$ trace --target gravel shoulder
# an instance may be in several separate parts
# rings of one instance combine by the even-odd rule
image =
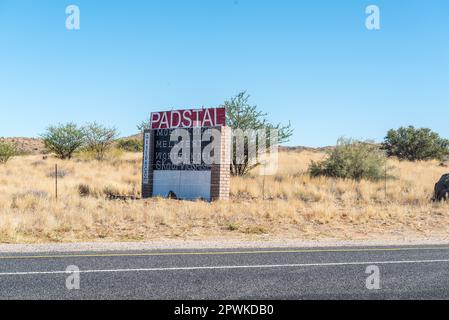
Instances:
[[[170,239],[147,242],[95,242],[73,243],[23,244],[0,244],[0,253],[44,253],[73,252],[95,252],[118,251],[134,251],[167,250],[236,249],[278,248],[350,247],[383,246],[414,246],[449,245],[449,237],[447,238],[405,239],[362,240],[339,240],[329,239],[313,241],[289,240],[278,239],[262,240],[224,239],[204,240],[174,240]]]

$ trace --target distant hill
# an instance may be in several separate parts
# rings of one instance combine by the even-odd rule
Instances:
[[[16,137],[6,138],[0,138],[0,142],[6,142],[15,144],[21,153],[30,154],[41,154],[45,153],[44,143],[41,139],[37,138]],[[299,152],[304,151],[321,152],[325,152],[333,149],[335,147],[328,147],[314,148],[310,147],[298,146],[291,147],[281,146],[280,149],[282,151]],[[144,136],[140,133],[132,136],[120,138],[125,140],[134,139],[142,140]]]
[[[336,148],[333,146],[321,147],[313,148],[315,147],[296,146],[281,146],[279,147],[280,151],[291,152],[311,151],[312,152],[327,152],[331,150],[333,150]]]
[[[5,142],[14,144],[18,148],[19,152],[27,154],[42,154],[45,150],[43,140],[36,138],[13,137],[12,137],[10,138],[0,138],[0,142]]]
[[[134,139],[143,140],[143,133],[138,133],[140,134],[136,134],[131,136],[120,138],[126,140],[130,140]]]

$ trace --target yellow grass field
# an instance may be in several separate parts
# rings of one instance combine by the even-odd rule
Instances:
[[[278,175],[265,177],[254,175],[243,178],[233,178],[231,184],[231,201],[208,203],[158,199],[127,201],[111,201],[105,199],[105,191],[110,190],[122,194],[139,196],[140,190],[141,158],[139,154],[123,154],[104,162],[100,162],[77,159],[62,161],[50,157],[45,160],[40,156],[16,157],[5,165],[0,165],[0,243],[12,243],[103,241],[145,241],[169,239],[240,239],[257,240],[283,239],[312,240],[331,239],[342,240],[405,239],[446,238],[449,234],[449,205],[430,203],[434,185],[441,175],[449,170],[435,162],[420,162],[414,163],[389,160],[390,173],[396,178],[388,180],[385,194],[385,182],[376,183],[365,181],[358,182],[324,178],[310,178],[306,173],[309,161],[324,158],[324,153],[308,151],[281,153]],[[54,179],[51,175],[57,162],[63,177],[59,179],[59,198],[57,202],[54,196]],[[81,184],[85,193],[82,197],[78,189]]]

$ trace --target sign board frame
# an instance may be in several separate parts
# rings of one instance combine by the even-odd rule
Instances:
[[[230,188],[231,130],[226,124],[226,110],[222,108],[198,109],[157,112],[151,114],[151,128],[144,131],[143,140],[142,181],[142,199],[158,196],[166,197],[175,195],[179,199],[193,200],[202,199],[207,201],[224,200],[229,199]],[[166,136],[157,135],[163,130],[171,131],[177,129],[186,129],[190,132],[198,129],[202,130],[210,128],[220,131],[218,147],[219,162],[203,167],[188,167],[184,171],[182,167],[156,166],[156,151],[164,152],[164,159],[167,158],[166,143],[162,146],[161,138],[167,140]],[[195,156],[191,147],[189,156]],[[176,184],[173,178],[179,176]],[[202,143],[199,150],[203,149]],[[172,170],[165,170],[167,168]]]

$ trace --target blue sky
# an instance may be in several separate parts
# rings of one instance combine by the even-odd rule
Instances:
[[[94,121],[116,126],[124,136],[135,133],[137,123],[154,111],[217,106],[240,91],[247,90],[251,95],[251,101],[269,114],[270,121],[291,122],[295,129],[290,145],[320,146],[334,144],[340,136],[381,140],[389,128],[410,125],[430,127],[449,138],[449,0],[369,0],[268,1],[260,0],[145,0],[140,1],[106,0],[0,0],[0,136],[37,136],[50,124],[71,121],[79,123]],[[371,32],[365,28],[365,8],[371,4],[379,5],[381,12],[381,30]],[[65,8],[72,3],[78,5],[81,12],[81,31],[70,31],[65,28]]]

